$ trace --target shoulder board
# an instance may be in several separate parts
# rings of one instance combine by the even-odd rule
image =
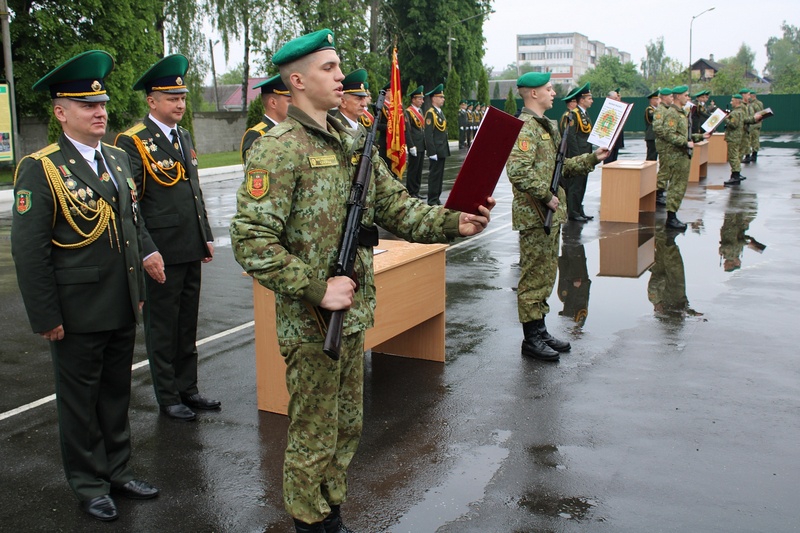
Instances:
[[[50,145],[35,152],[29,155],[30,157],[36,160],[39,160],[44,157],[52,154],[60,150],[58,143],[54,143]]]
[[[122,149],[114,145],[103,142],[102,143],[103,147],[107,148],[109,151],[124,152]]]
[[[140,122],[122,133],[122,135],[132,136],[147,128],[144,124]]]
[[[250,129],[255,131],[262,132],[267,128],[267,124],[263,122],[260,122],[254,126]]]
[[[265,132],[264,132],[263,136],[273,137],[277,138],[288,132],[293,130],[295,125],[294,121],[285,120]]]

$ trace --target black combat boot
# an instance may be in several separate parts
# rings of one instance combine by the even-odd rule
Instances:
[[[295,529],[296,533],[326,533],[325,529],[322,522],[320,522],[313,524],[308,524],[304,522],[294,519]]]
[[[754,151],[751,155],[751,163],[756,163],[757,161],[758,152],[756,151]]]
[[[726,186],[730,186],[739,185],[741,181],[741,179],[740,172],[732,172],[729,180],[725,181],[724,184]]]
[[[545,323],[545,318],[544,316],[538,325],[539,335],[543,342],[555,351],[563,353],[571,350],[571,346],[569,342],[563,341],[555,338],[547,331]]]
[[[749,164],[751,161],[751,156],[752,155],[748,154],[742,159],[742,164]]]
[[[545,343],[540,334],[540,328],[543,327],[543,319],[523,323],[524,338],[521,351],[523,355],[544,361],[555,362],[559,361],[559,353]]]
[[[340,506],[336,505],[331,505],[331,513],[324,519],[322,523],[325,533],[355,533],[345,526],[342,521],[340,511]]]
[[[668,211],[667,214],[667,218],[665,226],[670,229],[678,230],[683,232],[687,227],[687,225],[679,220],[674,212]]]
[[[659,189],[656,193],[656,205],[661,206],[666,206],[666,193],[663,189]]]

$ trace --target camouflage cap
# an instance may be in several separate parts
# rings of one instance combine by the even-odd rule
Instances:
[[[290,92],[283,82],[280,75],[276,75],[255,85],[253,89],[260,88],[262,94],[290,95]]]
[[[165,57],[158,61],[145,72],[133,86],[133,90],[145,90],[148,94],[154,91],[162,92],[172,94],[177,94],[188,93],[189,91],[185,84],[184,78],[189,66],[189,62],[187,58],[181,54],[174,54]]]
[[[519,77],[516,84],[518,88],[525,87],[534,88],[543,86],[549,82],[551,77],[551,73],[532,72],[528,72]]]
[[[296,38],[288,42],[279,49],[272,58],[272,63],[277,66],[280,66],[294,61],[312,53],[323,50],[331,49],[335,50],[334,33],[328,29],[323,29],[318,31]]]
[[[109,53],[99,50],[90,50],[73,57],[55,68],[35,83],[31,88],[35,91],[44,91],[49,90],[53,99],[62,98],[86,102],[105,102],[110,99],[106,93],[104,79],[112,70],[114,66],[114,59]]]
[[[345,76],[342,82],[344,93],[356,96],[367,96],[368,94],[365,86],[368,74],[365,69],[356,69]]]

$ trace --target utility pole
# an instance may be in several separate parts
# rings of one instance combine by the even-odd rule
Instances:
[[[220,110],[219,101],[218,90],[216,73],[215,69],[215,65],[213,49],[214,44],[210,38],[209,41],[209,47],[211,59],[211,63],[213,82],[216,111]],[[1,2],[6,0],[0,0]]]
[[[9,88],[11,120],[13,140],[12,146],[13,148],[13,157],[15,164],[17,160],[16,155],[17,145],[20,139],[16,113],[15,92],[11,47],[9,23],[9,14],[7,0],[0,0],[0,28],[2,32],[2,41],[5,70],[5,75]]]

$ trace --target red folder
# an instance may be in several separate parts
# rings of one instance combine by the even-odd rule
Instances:
[[[445,204],[446,208],[479,215],[478,206],[487,204],[487,198],[492,195],[513,146],[523,125],[522,121],[494,107],[489,107],[481,122],[454,184]]]

